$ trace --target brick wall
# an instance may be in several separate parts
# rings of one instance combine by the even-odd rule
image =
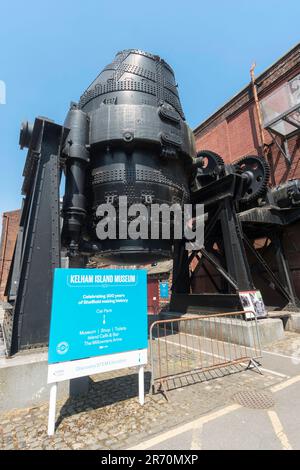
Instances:
[[[16,240],[18,231],[20,216],[20,210],[15,210],[17,211],[12,211],[3,213],[2,220],[2,231],[0,249],[0,300],[5,300],[4,296],[4,292],[9,271],[13,255]]]
[[[211,128],[206,134],[196,135],[196,146],[197,150],[211,150],[221,155],[226,163],[231,163],[249,154],[260,155],[261,153],[258,131],[257,118],[255,108],[252,102],[246,109],[242,109],[239,113],[231,117],[227,117],[223,122],[217,124],[215,128]],[[278,184],[293,178],[300,178],[300,135],[289,139],[288,143],[288,147],[291,158],[289,165],[275,144],[268,133],[264,130],[265,141],[268,146],[267,158],[271,168],[271,184]],[[280,139],[277,139],[278,143],[281,143]]]

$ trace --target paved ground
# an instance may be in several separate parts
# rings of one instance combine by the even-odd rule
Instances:
[[[131,448],[136,449],[167,450],[183,450],[187,449],[224,450],[228,449],[235,450],[300,450],[300,375],[290,379],[272,387],[266,397],[274,400],[273,405],[266,409],[254,409],[242,407],[238,404],[232,404],[218,409],[186,424],[180,426],[147,440]]]
[[[257,448],[275,449],[284,448],[300,448],[300,335],[287,333],[285,339],[274,344],[265,349],[263,363],[264,372],[263,376],[254,371],[245,371],[243,365],[233,366],[223,370],[189,376],[181,388],[169,391],[169,402],[160,394],[154,395],[149,394],[150,380],[150,371],[146,370],[146,398],[144,408],[139,405],[137,397],[137,373],[133,370],[126,370],[92,377],[89,395],[76,400],[70,400],[58,402],[57,413],[57,429],[54,438],[47,437],[47,421],[48,405],[8,413],[0,416],[0,449],[115,449],[138,448],[164,449]],[[235,393],[244,391],[257,392],[268,392],[274,403],[269,409],[256,410],[243,407],[236,402]]]

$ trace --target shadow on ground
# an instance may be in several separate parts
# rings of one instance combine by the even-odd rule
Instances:
[[[83,412],[106,407],[138,396],[138,374],[136,373],[127,375],[114,377],[106,380],[102,380],[96,381],[89,377],[89,385],[87,394],[80,396],[69,398],[62,407],[58,418],[56,422],[56,430],[60,425],[64,419],[73,415]],[[151,373],[147,371],[145,374],[145,393],[148,394],[150,390]]]

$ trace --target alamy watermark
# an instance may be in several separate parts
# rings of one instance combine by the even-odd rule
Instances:
[[[96,213],[97,218],[99,218],[96,228],[97,237],[101,240],[129,239],[134,240],[140,239],[145,240],[156,240],[160,239],[167,240],[186,240],[185,246],[187,250],[198,250],[203,247],[204,237],[204,207],[201,203],[194,206],[187,204],[181,205],[177,203],[171,205],[165,204],[153,204],[147,205],[140,203],[133,204],[128,206],[127,196],[120,196],[118,199],[118,204],[108,202],[98,206]]]
[[[5,105],[6,103],[6,85],[4,81],[0,80],[0,106],[1,104]]]

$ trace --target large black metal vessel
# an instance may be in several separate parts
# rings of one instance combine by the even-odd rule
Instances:
[[[110,239],[98,241],[95,230],[100,218],[95,214],[99,205],[107,203],[113,204],[118,214],[119,196],[126,196],[128,205],[142,203],[148,206],[152,204],[183,204],[189,201],[188,171],[195,153],[193,134],[186,123],[179,98],[173,71],[169,65],[159,57],[139,50],[129,49],[117,54],[114,61],[105,68],[83,94],[78,104],[72,104],[66,120],[65,125],[70,131],[63,153],[66,158],[66,188],[63,209],[63,242],[72,252],[97,252],[109,261],[132,264],[149,262],[172,257],[172,240],[150,240]]]

